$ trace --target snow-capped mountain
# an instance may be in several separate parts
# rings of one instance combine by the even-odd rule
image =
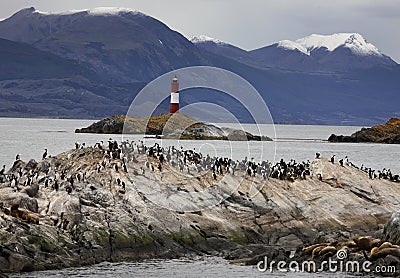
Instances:
[[[191,42],[195,44],[211,42],[217,44],[221,45],[226,44],[226,43],[220,40],[204,35],[200,35],[196,36],[191,36],[188,38]]]
[[[131,14],[136,15],[147,16],[147,15],[136,10],[130,9],[131,8],[110,7],[96,7],[98,8],[89,9],[77,10],[73,10],[58,12],[46,12],[40,11],[35,9],[33,13],[36,13],[44,15],[68,15],[80,13],[85,13],[89,15],[100,16],[108,16],[126,14]]]
[[[248,54],[248,52],[240,48],[233,45],[211,37],[204,35],[200,35],[198,36],[192,36],[188,38],[190,41],[198,47],[206,50],[212,53],[237,60],[245,59]]]
[[[22,10],[0,23],[0,37],[14,41],[26,43],[44,51],[48,51],[59,56],[77,61],[85,65],[102,77],[115,82],[149,81],[154,77],[174,69],[179,63],[180,67],[204,63],[202,55],[198,49],[183,36],[179,33],[172,30],[163,23],[140,12],[129,9],[117,8],[98,8],[89,10],[71,11],[55,13],[50,13],[39,11],[34,8],[28,8]]]
[[[361,35],[357,33],[339,33],[330,35],[321,35],[313,34],[295,41],[283,40],[271,45],[251,51],[247,51],[222,42],[217,39],[208,39],[204,35],[200,39],[192,40],[196,45],[216,54],[232,58],[248,64],[268,68],[274,67],[288,70],[317,71],[350,71],[358,68],[362,69],[371,68],[377,66],[396,66],[397,64],[389,57],[383,54],[377,47],[370,43]]]
[[[276,122],[284,123],[372,125],[392,116],[399,116],[400,66],[357,33],[344,33],[327,36],[313,35],[294,41],[283,41],[252,51],[247,51],[225,42],[205,36],[198,36],[189,40],[163,23],[138,11],[121,8],[108,8],[50,13],[27,8],[0,22],[0,46],[0,116],[46,116],[51,117],[98,118],[126,112],[133,98],[146,83],[168,71],[188,66],[205,65],[223,68],[244,77],[258,90],[268,105]],[[197,91],[185,90],[181,97],[182,105],[198,102],[211,102],[226,108],[242,121],[251,121],[251,115],[235,100],[214,91]],[[168,109],[168,99],[159,110]]]
[[[327,35],[323,35],[313,34],[307,37],[299,39],[295,41],[286,40],[280,41],[277,44],[278,47],[289,50],[297,50],[307,55],[311,55],[313,51],[319,49],[323,48],[330,52],[331,52],[340,47],[349,48],[355,55],[369,55],[384,56],[373,44],[367,42],[360,34],[356,33],[339,33],[337,34]]]
[[[264,66],[306,71],[351,71],[357,69],[363,69],[372,68],[378,66],[396,66],[397,64],[389,57],[380,52],[378,48],[369,42],[361,35],[357,33],[340,33],[329,35],[319,35],[315,34],[293,41],[287,40],[283,40],[269,46],[250,51],[250,59]]]

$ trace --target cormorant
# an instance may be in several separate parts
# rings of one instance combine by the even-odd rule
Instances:
[[[48,152],[47,154],[48,150],[46,148],[44,154],[43,152],[42,160],[44,160],[47,156]]]
[[[0,175],[4,175],[6,167],[6,165],[3,165],[3,167],[0,171]]]

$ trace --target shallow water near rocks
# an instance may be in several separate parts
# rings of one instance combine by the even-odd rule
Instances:
[[[187,148],[195,148],[205,154],[227,156],[237,159],[242,159],[246,156],[256,158],[261,156],[265,159],[278,161],[282,158],[286,160],[294,159],[300,161],[312,160],[316,152],[320,152],[322,156],[329,156],[336,154],[337,160],[347,155],[350,161],[359,166],[363,165],[377,169],[389,168],[395,173],[400,173],[400,145],[357,143],[330,143],[326,141],[331,133],[349,135],[360,129],[360,127],[348,126],[275,125],[275,129],[270,125],[260,125],[244,124],[243,128],[247,131],[257,134],[258,127],[261,134],[273,138],[275,142],[237,142],[215,141],[200,141],[186,140],[178,142],[174,140],[163,140],[162,144],[167,145],[173,144]],[[143,135],[124,135],[90,134],[74,133],[75,129],[90,125],[94,120],[37,119],[15,118],[0,118],[0,164],[6,164],[8,168],[14,162],[16,154],[20,153],[22,160],[27,161],[32,158],[39,160],[44,152],[44,148],[49,148],[49,155],[55,155],[73,148],[76,141],[89,145],[93,145],[101,140],[107,141],[110,137],[116,140],[143,140]],[[238,128],[238,124],[218,124],[216,125]],[[154,139],[146,139],[149,145],[161,141]]]
[[[340,273],[312,273],[290,272],[283,273],[275,271],[271,273],[270,271],[260,272],[256,266],[243,266],[231,264],[222,258],[205,256],[191,259],[149,260],[138,262],[132,262],[110,263],[106,262],[91,266],[85,267],[71,268],[60,270],[36,272],[12,275],[9,277],[48,277],[52,278],[61,277],[108,277],[112,278],[119,277],[123,278],[134,277],[228,277],[285,277],[310,277],[314,278],[321,277],[348,277],[350,274]]]

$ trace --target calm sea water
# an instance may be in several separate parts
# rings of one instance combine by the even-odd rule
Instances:
[[[243,125],[244,129],[251,132],[264,134],[276,140],[272,142],[237,142],[215,141],[187,141],[163,140],[161,144],[166,146],[170,145],[181,146],[185,148],[195,148],[203,153],[208,153],[212,155],[228,156],[234,159],[243,159],[246,155],[249,159],[254,156],[255,160],[266,159],[271,161],[283,158],[287,160],[294,159],[298,161],[312,160],[316,152],[320,152],[324,156],[330,156],[336,154],[339,159],[347,155],[351,161],[357,165],[362,165],[376,169],[389,168],[396,173],[400,173],[400,145],[339,143],[330,143],[326,141],[331,133],[349,135],[361,127],[337,126],[321,126],[275,125],[275,129],[272,125]],[[74,129],[90,125],[94,121],[86,120],[26,119],[0,118],[0,163],[9,166],[14,162],[16,154],[20,153],[23,160],[28,160],[32,158],[37,160],[41,158],[45,148],[49,149],[49,154],[55,155],[73,148],[76,141],[90,145],[103,140],[107,140],[111,137],[117,140],[143,140],[143,135],[125,135],[75,134]],[[161,141],[151,139],[145,139],[150,144]],[[235,124],[223,124],[223,126],[239,127]]]
[[[102,140],[106,141],[111,137],[117,140],[145,140],[149,144],[158,142],[166,146],[170,145],[181,146],[185,148],[195,148],[203,153],[208,153],[212,155],[228,156],[234,159],[243,159],[246,155],[249,159],[254,156],[255,160],[264,159],[276,161],[282,158],[286,160],[294,159],[298,161],[312,160],[316,152],[320,152],[324,156],[330,156],[336,154],[339,159],[347,155],[353,163],[377,169],[390,168],[393,172],[400,173],[400,145],[370,144],[330,143],[326,141],[331,133],[349,135],[361,127],[323,126],[260,125],[262,126],[242,125],[245,130],[255,133],[260,133],[276,139],[272,142],[237,142],[215,141],[185,141],[144,139],[142,135],[135,135],[123,136],[119,135],[75,134],[74,129],[87,126],[93,122],[88,120],[24,119],[0,118],[0,164],[11,165],[15,159],[16,154],[20,153],[23,160],[40,159],[46,147],[50,154],[55,155],[73,148],[75,141],[91,145]],[[24,274],[15,274],[14,277],[158,277],[303,277],[346,277],[347,275],[332,274],[270,273],[261,273],[254,267],[232,265],[220,258],[210,257],[202,257],[194,259],[160,260],[150,260],[133,263],[104,263],[94,266]],[[225,124],[223,126],[237,127],[239,125]]]
[[[149,277],[161,277],[165,278],[186,277],[228,277],[232,278],[265,277],[281,277],[285,278],[304,277],[310,277],[314,278],[323,277],[347,277],[350,276],[338,273],[324,273],[276,272],[259,272],[256,266],[246,266],[234,265],[221,258],[215,257],[205,257],[190,259],[152,260],[147,260],[140,262],[134,262],[110,263],[106,262],[96,265],[88,267],[72,268],[54,271],[46,271],[22,274],[15,274],[10,277],[48,277],[52,278],[61,277],[108,277],[112,278]]]

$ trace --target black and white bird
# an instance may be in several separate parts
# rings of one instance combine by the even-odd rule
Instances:
[[[344,161],[344,165],[348,166],[349,164],[348,156],[345,156]]]
[[[333,162],[334,164],[335,158],[336,155],[333,155],[330,160],[332,164]]]
[[[45,151],[42,156],[42,160],[46,159],[48,152],[48,151],[46,148]]]
[[[0,171],[0,175],[4,175],[6,167],[6,165],[3,165],[3,167]]]

